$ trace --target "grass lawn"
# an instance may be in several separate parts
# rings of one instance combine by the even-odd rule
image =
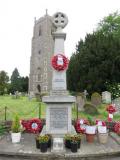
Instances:
[[[97,115],[93,115],[94,119],[96,119],[107,120],[108,116],[108,112],[106,110],[106,106],[107,108],[108,104],[102,104],[98,106],[97,106],[99,114]],[[85,112],[82,111],[78,113],[78,119],[79,118],[85,118],[88,119],[86,118],[90,115],[85,113]],[[113,117],[113,120],[118,121],[120,121],[120,114],[116,113],[115,113]],[[74,118],[76,118],[77,116],[77,114],[75,108],[73,108],[73,112],[72,110]]]
[[[22,119],[24,118],[25,119],[37,117],[39,117],[39,109],[40,103],[36,101],[36,99],[29,100],[28,97],[21,97],[18,99],[14,99],[10,96],[0,96],[0,120],[4,120],[5,118],[5,107],[7,107],[7,112],[6,116],[7,120],[9,120],[13,119],[13,116],[17,113],[20,117]],[[45,105],[43,104],[41,104],[41,112],[42,118],[45,117]]]
[[[21,97],[18,99],[14,99],[10,96],[0,96],[0,120],[4,120],[5,118],[5,107],[7,107],[7,112],[6,116],[7,120],[12,120],[14,115],[17,113],[20,117],[22,119],[37,118],[39,117],[39,107],[41,103],[41,110],[40,116],[41,118],[45,118],[45,104],[36,101],[36,99],[29,100],[28,97]],[[92,116],[96,119],[100,119],[107,120],[108,113],[106,111],[106,106],[107,105],[103,104],[99,106],[98,107],[99,114],[94,116]],[[79,118],[87,118],[89,115],[84,112],[79,112],[78,115]],[[76,108],[73,105],[72,112],[72,118],[75,119],[77,118]],[[114,120],[119,120],[120,122],[120,114],[115,114],[114,116]]]

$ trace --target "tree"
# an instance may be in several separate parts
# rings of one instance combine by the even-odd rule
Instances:
[[[97,32],[101,32],[103,34],[107,36],[109,34],[113,34],[115,36],[119,36],[120,32],[120,14],[117,12],[112,13],[114,14],[109,14],[109,16],[105,17],[98,25]]]
[[[120,82],[120,38],[118,34],[120,29],[120,16],[117,14],[113,14],[111,17],[111,15],[106,18],[99,24],[99,28],[94,32],[91,34],[87,34],[84,41],[80,40],[77,45],[76,48],[76,53],[71,57],[68,69],[67,74],[68,89],[74,91],[82,91],[86,88],[90,94],[91,93],[95,91],[100,92],[105,90],[106,88],[106,82],[110,83],[108,84],[116,83]],[[119,26],[118,28],[112,26]],[[114,25],[115,21],[117,23]]]
[[[12,73],[11,79],[11,83],[9,92],[14,93],[15,91],[24,92],[28,92],[28,83],[29,79],[26,75],[26,77],[21,77],[19,73],[17,68],[16,67]]]
[[[20,76],[17,68],[16,67],[12,73],[11,78],[11,83],[10,92],[13,93],[16,91],[20,91],[21,89],[20,80]]]
[[[28,92],[28,85],[29,79],[26,75],[26,77],[21,77],[20,80],[21,90],[19,91],[24,92]]]
[[[9,78],[6,72],[4,71],[0,71],[0,95],[2,95],[7,91]]]

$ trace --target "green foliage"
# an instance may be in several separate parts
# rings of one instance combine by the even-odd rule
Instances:
[[[6,131],[6,129],[4,125],[2,123],[0,126],[0,136],[4,134]]]
[[[120,14],[117,12],[116,12],[112,14],[109,14],[109,16],[105,17],[98,25],[97,31],[100,32],[101,32],[105,35],[112,34],[115,36],[119,36],[120,32]]]
[[[101,96],[98,92],[94,92],[93,94],[92,92],[91,99],[93,97],[97,97],[101,98]]]
[[[71,134],[65,134],[64,139],[65,140],[71,140]]]
[[[84,41],[82,40],[79,41],[77,46],[76,47],[76,53],[75,53],[71,56],[69,66],[67,72],[67,79],[68,89],[71,91],[78,91],[82,92],[86,89],[90,95],[95,91],[96,91],[100,93],[106,90],[106,84],[104,83],[108,82],[111,84],[114,82],[119,83],[120,81],[120,37],[118,33],[120,29],[120,24],[118,20],[115,25],[118,23],[119,29],[118,28],[118,27],[110,32],[105,31],[106,34],[104,34],[104,30],[101,30],[102,26],[102,24],[100,29],[95,32],[91,34],[87,34]],[[112,28],[113,22],[115,22],[115,18],[114,16],[114,21],[109,24]],[[117,18],[120,19],[120,15],[117,15]],[[109,15],[107,19],[110,19]],[[116,33],[119,36],[115,36]]]
[[[35,98],[33,98],[30,100],[29,101],[28,97],[21,97],[18,99],[12,99],[11,96],[0,96],[0,110],[1,112],[0,117],[0,121],[3,121],[4,119],[5,106],[7,106],[7,120],[12,120],[14,115],[17,114],[19,115],[20,119],[27,119],[37,117],[35,118],[39,117],[39,102],[37,102]],[[41,118],[45,118],[45,103],[44,105],[41,101]]]
[[[27,76],[25,77],[21,77],[19,73],[17,68],[15,68],[12,74],[11,78],[11,82],[10,86],[9,91],[10,92],[14,94],[16,92],[14,91],[24,92],[28,92],[28,82],[29,80]]]
[[[106,83],[106,87],[109,92],[111,93],[112,99],[114,99],[120,97],[120,83],[111,83],[113,84]]]
[[[7,93],[8,85],[9,78],[6,72],[4,71],[0,71],[0,95],[2,95],[6,93]]]
[[[92,126],[95,125],[96,125],[95,120],[90,116],[88,116],[88,125]]]
[[[21,131],[20,123],[20,119],[18,115],[15,115],[13,122],[12,120],[12,125],[11,129],[13,133],[17,133]]]
[[[39,143],[47,143],[49,139],[48,135],[40,135],[39,138]]]
[[[90,103],[86,103],[83,107],[84,108],[84,112],[91,115],[95,115],[99,114],[99,113],[96,107]]]

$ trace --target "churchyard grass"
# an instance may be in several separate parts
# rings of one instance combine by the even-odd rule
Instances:
[[[39,117],[39,110],[40,102],[37,102],[35,98],[34,98],[30,100],[29,101],[28,97],[21,97],[17,99],[11,97],[13,96],[0,96],[0,120],[4,120],[5,118],[5,106],[6,108],[6,119],[8,120],[12,120],[14,115],[17,113],[20,117],[22,119],[27,119],[37,117]],[[44,118],[45,116],[45,106],[42,102],[41,104],[41,118]]]
[[[17,113],[20,117],[22,119],[37,118],[39,117],[39,110],[40,102],[36,101],[36,99],[34,98],[30,100],[29,101],[28,97],[22,96],[20,98],[16,99],[14,97],[14,99],[10,96],[0,96],[0,120],[5,120],[5,107],[7,107],[6,112],[6,119],[8,120],[12,120],[14,115]],[[99,119],[107,120],[108,113],[106,111],[106,104],[101,104],[103,105],[99,105],[98,108],[99,113],[96,117],[95,115],[94,118]],[[46,110],[45,104],[41,103],[40,117],[43,118],[45,118],[45,108]],[[90,115],[82,111],[80,112],[78,112],[78,118],[86,118]],[[72,118],[75,119],[77,118],[77,115],[75,106],[73,104],[72,113]],[[120,120],[120,114],[114,114],[114,120]]]
[[[108,114],[108,112],[106,112],[106,108],[107,104],[102,104],[97,106],[99,114],[97,115],[92,116],[96,119],[98,119],[107,120]],[[79,113],[78,111],[78,118],[86,118],[87,119],[89,115],[90,114],[85,113],[84,111],[80,111]],[[113,117],[113,120],[118,121],[120,121],[120,114],[116,113],[118,114],[115,113]],[[72,111],[73,119],[76,119],[77,117],[77,113],[75,108],[74,105]]]

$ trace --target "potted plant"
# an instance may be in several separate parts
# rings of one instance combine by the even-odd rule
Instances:
[[[81,141],[82,135],[81,134],[77,134],[76,136],[75,134],[76,140],[77,138],[78,147],[79,149],[81,145]]]
[[[47,152],[48,144],[49,137],[46,135],[41,135],[39,136],[39,140],[40,148],[41,152]]]
[[[36,143],[36,148],[39,149],[40,149],[39,136],[40,135],[36,135],[35,139]]]
[[[106,124],[105,122],[102,122],[101,125],[98,125],[98,138],[99,142],[103,144],[107,143],[108,137],[108,133],[107,129]]]
[[[11,133],[12,143],[16,143],[20,142],[21,136],[21,127],[20,120],[18,115],[15,115],[14,120],[12,122]]]
[[[50,134],[46,134],[48,137],[48,148],[52,147],[51,146],[52,140],[52,135]]]
[[[92,143],[94,141],[94,137],[96,133],[96,124],[94,120],[93,121],[92,117],[89,116],[88,118],[88,122],[86,126],[86,140],[90,143]]]
[[[76,135],[75,135],[71,137],[71,152],[75,153],[76,151],[77,153],[78,145],[78,140]]]
[[[65,143],[65,147],[70,149],[71,147],[71,134],[65,134],[64,141]]]

